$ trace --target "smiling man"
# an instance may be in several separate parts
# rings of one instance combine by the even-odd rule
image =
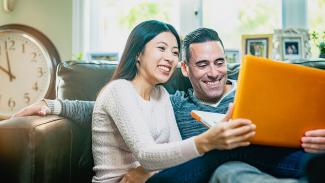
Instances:
[[[190,46],[191,58],[192,61],[187,61],[183,63],[183,74],[189,78],[194,89],[194,95],[204,101],[215,103],[220,100],[221,96],[229,91],[231,87],[231,84],[225,85],[227,78],[227,69],[221,42],[209,41],[210,42],[198,43],[193,44]],[[187,67],[188,64],[191,67]],[[194,74],[188,74],[192,72]]]

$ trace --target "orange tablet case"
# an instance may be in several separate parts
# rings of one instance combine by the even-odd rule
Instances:
[[[235,98],[234,106],[234,110],[232,118],[246,118],[251,120],[256,126],[256,134],[252,139],[252,143],[257,144],[288,147],[299,147],[301,143],[300,141],[305,131],[315,129],[325,128],[325,71],[318,69],[303,66],[277,62],[263,58],[251,56],[245,56],[240,71],[238,81],[238,87]]]

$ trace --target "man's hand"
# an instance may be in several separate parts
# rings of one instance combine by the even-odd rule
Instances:
[[[306,152],[315,153],[324,153],[325,151],[325,129],[320,129],[316,130],[312,130],[305,132],[305,136],[301,139],[302,142],[302,146]]]
[[[237,119],[231,120],[230,118],[232,114],[233,108],[233,104],[229,104],[229,109],[225,117],[223,122],[218,123],[217,125],[212,127],[207,131],[195,137],[196,145],[199,153],[204,153],[209,151],[213,149],[226,150],[234,149],[235,148],[250,145],[249,139],[255,135],[255,130],[256,126],[248,119]]]
[[[121,183],[144,183],[155,173],[153,172],[147,172],[142,168],[144,167],[140,166],[134,169],[129,170],[127,174],[125,174],[120,182]]]
[[[11,118],[16,117],[28,116],[35,115],[44,116],[50,114],[50,110],[47,105],[44,101],[40,101],[40,102],[35,103],[22,109],[13,115],[12,114]]]

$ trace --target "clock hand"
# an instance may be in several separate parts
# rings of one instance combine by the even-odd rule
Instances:
[[[0,70],[1,70],[7,74],[9,75],[9,72],[1,66],[0,65]]]
[[[0,70],[1,70],[7,74],[9,75],[9,73],[6,69],[1,66],[0,65]]]
[[[16,78],[14,75],[12,75],[10,64],[9,55],[8,53],[7,44],[5,44],[6,50],[6,57],[8,69],[8,73],[10,81],[11,81]]]
[[[17,77],[14,76],[1,66],[0,65],[0,70],[4,72],[10,77],[14,79]]]

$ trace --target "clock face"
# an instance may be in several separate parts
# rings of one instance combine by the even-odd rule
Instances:
[[[51,84],[52,70],[52,64],[51,59],[44,46],[38,40],[23,32],[18,30],[0,30],[0,117],[7,117],[11,115],[24,107],[29,105],[46,97]]]

